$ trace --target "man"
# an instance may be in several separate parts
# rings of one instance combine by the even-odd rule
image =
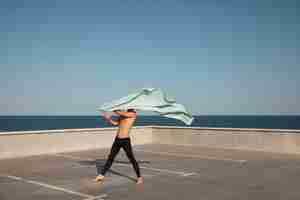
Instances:
[[[132,164],[137,176],[137,184],[141,184],[143,183],[143,179],[141,176],[139,166],[133,154],[129,133],[135,121],[136,121],[137,115],[136,111],[133,109],[129,109],[125,112],[121,111],[114,111],[115,114],[119,115],[119,117],[117,121],[113,120],[110,115],[104,113],[104,117],[107,121],[113,125],[118,125],[119,127],[118,131],[112,146],[111,149],[110,153],[101,173],[94,179],[98,182],[99,181],[103,181],[104,179],[105,174],[110,167],[111,167],[113,162],[121,147],[123,148],[126,153],[127,156]]]

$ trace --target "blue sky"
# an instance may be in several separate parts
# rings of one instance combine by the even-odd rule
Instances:
[[[31,0],[25,1],[12,0],[0,2],[0,83],[1,87],[0,115],[97,115],[96,108],[103,103],[121,97],[145,87],[160,87],[179,102],[185,105],[194,114],[300,114],[300,60],[299,56],[300,18],[299,14],[300,4],[297,0],[172,0],[159,1],[155,0],[140,1],[58,0],[49,1]]]

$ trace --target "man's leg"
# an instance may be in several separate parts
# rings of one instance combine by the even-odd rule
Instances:
[[[130,138],[129,138],[124,141],[123,140],[122,146],[125,151],[127,156],[132,164],[138,178],[138,182],[136,183],[142,183],[143,181],[140,173],[140,169],[138,164],[133,154],[132,146],[131,143]]]
[[[113,162],[121,147],[119,143],[117,138],[116,138],[111,148],[111,150],[107,160],[103,168],[102,169],[101,173],[96,177],[96,181],[102,181],[104,178],[105,173],[109,170],[112,165]]]

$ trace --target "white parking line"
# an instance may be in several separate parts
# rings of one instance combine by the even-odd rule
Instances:
[[[196,173],[187,173],[185,174],[182,175],[186,177],[188,176],[192,176],[198,174]]]
[[[210,156],[203,156],[191,155],[181,154],[165,152],[161,153],[161,152],[150,151],[140,150],[136,150],[134,151],[141,152],[155,154],[161,155],[165,155],[178,157],[195,158],[204,159],[213,160],[228,161],[232,162],[243,163],[247,162],[247,160],[243,160],[227,158],[221,158]]]
[[[89,198],[83,199],[84,200],[105,200],[102,198],[106,198],[109,197],[105,194],[103,194],[101,195]]]
[[[0,175],[2,177],[3,177],[15,180],[21,181],[23,182],[32,184],[44,187],[50,189],[59,191],[75,195],[82,197],[84,197],[88,199],[95,199],[95,196],[90,195],[79,192],[74,191],[60,187],[40,182],[27,179],[20,177],[9,175]],[[102,194],[105,195],[107,194]]]
[[[155,171],[166,173],[179,175],[184,176],[187,174],[191,174],[191,172],[187,172],[171,170],[156,168],[140,166],[141,169],[145,169]],[[69,158],[69,159],[78,160],[82,160],[84,159],[90,161],[95,161],[95,159],[88,158],[84,158],[75,156],[64,155],[60,154],[55,154],[55,156]],[[119,163],[114,163],[114,165],[121,166],[131,167],[130,165]],[[197,174],[195,173],[193,172],[193,174]]]
[[[145,169],[155,171],[163,172],[172,174],[183,175],[187,173],[182,171],[178,171],[163,169],[156,168],[146,167],[140,166],[141,169]],[[132,166],[125,164],[117,163],[114,165],[123,166],[130,167]]]

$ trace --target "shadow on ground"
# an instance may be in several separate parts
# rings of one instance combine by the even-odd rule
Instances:
[[[97,159],[93,161],[89,160],[78,161],[78,162],[80,165],[91,166],[95,166],[97,170],[97,173],[100,174],[102,169],[105,164],[106,160],[104,159]],[[136,182],[136,179],[134,178],[119,172],[115,170],[110,169],[109,172],[115,175],[126,178],[132,181]],[[132,164],[128,161],[123,161],[115,160],[114,163],[125,164],[131,165]],[[140,164],[150,164],[150,161],[145,161],[141,160],[137,162]]]

